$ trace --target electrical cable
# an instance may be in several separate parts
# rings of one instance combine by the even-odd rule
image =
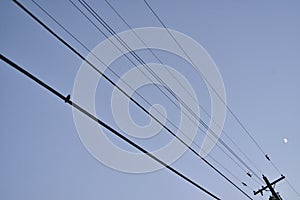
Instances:
[[[87,51],[87,52],[91,52],[92,55],[99,61],[104,65],[106,65],[101,59],[92,52],[91,51],[91,50],[78,39],[60,23],[49,13],[42,7],[36,2],[33,0],[31,1],[40,9],[60,27],[67,33]],[[235,179],[242,183],[244,182],[242,181],[238,178],[223,165],[215,159],[210,155],[208,154],[209,157],[216,163],[220,166],[226,171],[232,175]],[[128,87],[133,91],[134,89],[118,75],[115,71],[108,67],[107,69],[111,72]],[[236,162],[230,155],[223,151],[230,159],[246,173],[247,173],[240,164]],[[187,136],[180,130],[180,131],[185,137],[191,141],[199,148],[201,147],[195,142],[193,140]],[[136,92],[137,95],[141,98],[149,105],[151,105],[143,96],[138,93],[140,92]],[[167,119],[168,122],[174,127],[178,129],[175,124]],[[162,116],[162,115],[157,109],[156,111]],[[198,128],[203,132],[204,132],[200,127]]]
[[[71,33],[65,28],[56,20],[46,11],[37,3],[33,0],[32,0],[41,10],[55,22],[65,31],[74,39],[82,46],[88,51],[90,52],[90,50],[81,42]],[[109,68],[108,68],[109,70],[129,87],[133,90],[132,87],[122,80],[120,76],[117,75],[114,71]],[[243,170],[243,169],[230,155],[223,151],[231,160],[245,172],[247,172]],[[139,94],[137,93],[146,103],[150,105],[150,103]],[[103,64],[105,65],[97,56],[92,53],[96,58],[98,60]],[[193,141],[192,140],[183,133],[184,136],[191,141]],[[193,142],[196,146],[200,148],[200,147],[197,143]],[[168,120],[173,126],[177,128],[172,122]],[[224,169],[226,168],[224,166],[220,166]],[[199,127],[202,132],[204,132],[200,127]],[[240,181],[241,183],[244,181]],[[210,155],[207,156],[211,157]],[[181,129],[180,132],[182,132]],[[228,171],[228,169],[225,170]],[[218,147],[220,148],[219,145]]]
[[[43,87],[54,95],[59,98],[72,107],[79,111],[83,114],[87,116],[92,120],[96,122],[103,127],[124,141],[137,149],[157,162],[162,165],[175,174],[204,192],[208,195],[215,199],[222,200],[214,194],[198,184],[177,170],[167,164],[151,153],[121,134],[110,126],[93,115],[86,110],[70,100],[68,97],[66,97],[56,90],[39,79],[10,60],[1,54],[0,53],[0,58],[9,65],[18,71],[38,84]]]
[[[80,41],[69,31],[63,26],[51,15],[43,8],[36,2],[33,0],[32,0],[35,5],[37,6],[49,17],[57,24],[66,32],[77,42],[85,49],[89,52],[99,61],[104,65],[106,64],[98,57],[85,45]],[[114,71],[110,68],[107,69],[111,72],[128,87],[133,90],[133,88],[126,82]],[[229,170],[225,168],[222,164],[216,161],[212,156],[208,154],[208,156],[224,169],[228,172],[229,172]],[[228,157],[232,159],[233,162],[237,165],[243,170],[243,166],[242,168],[230,155],[225,152],[224,152]],[[148,105],[151,105],[143,96],[138,93],[140,92],[136,92],[138,96],[144,100]],[[178,129],[175,124],[167,119],[170,124],[174,127]],[[188,137],[180,130],[183,135],[186,136],[190,141],[192,140]],[[200,147],[196,142],[193,142],[199,149]],[[200,127],[199,127],[202,132],[204,132]],[[158,110],[156,111],[161,114]],[[242,181],[239,179],[240,182],[244,182]],[[245,170],[244,172],[246,172]],[[232,172],[231,173],[232,175]]]
[[[192,99],[196,102],[196,101],[192,95],[173,74],[165,65],[162,61],[154,52],[151,48],[149,48],[145,42],[136,32],[115,8],[113,5],[106,0],[105,1],[106,3],[123,22],[134,34],[143,44],[146,48],[166,70],[171,76],[185,91]],[[226,130],[222,129],[222,132],[231,143],[237,148],[239,152],[243,154],[243,155],[255,168],[258,171],[262,174],[261,170],[259,169],[258,168],[254,163],[247,155],[247,154],[243,152],[241,148],[235,143],[225,131]],[[204,112],[212,121],[212,122],[216,125],[221,129],[220,125],[216,122],[201,104],[198,104],[199,106]],[[247,174],[251,177],[251,173],[250,175],[246,170],[245,172]],[[258,183],[256,180],[255,181]]]
[[[216,90],[214,88],[208,81],[203,74],[203,77],[210,87],[218,97],[222,103],[226,106],[226,108],[238,123],[240,126],[244,131],[250,138],[264,156],[271,164],[276,170],[276,171],[282,175],[282,174],[276,165],[273,163],[268,154],[266,154],[262,147],[255,139],[250,132],[242,122],[239,118],[227,104],[220,96]],[[178,46],[189,59],[191,63],[192,62],[193,63],[192,59],[189,56],[180,44],[166,26],[163,22],[150,5],[146,0],[144,0],[144,2],[151,12],[157,19],[160,23],[167,31],[169,34],[173,39]],[[286,180],[288,184],[294,191],[297,195],[298,196],[300,197],[300,195],[290,183]]]
[[[219,94],[206,78],[204,75],[203,73],[203,77],[209,86],[214,92],[218,97],[222,103],[226,106],[226,108],[236,120],[238,123],[251,139],[263,154],[265,157],[266,153],[263,150],[262,148],[250,133],[242,123],[237,116],[238,115],[235,115],[231,109],[227,104],[220,96]],[[191,63],[193,63],[192,59],[190,57],[177,40],[169,30],[163,22],[150,5],[146,0],[144,0],[144,1],[146,5],[154,16],[155,16],[162,26],[164,27],[180,49],[181,49],[183,53],[187,56]],[[194,64],[193,65],[194,67]]]
[[[166,70],[171,76],[185,91],[194,101],[196,101],[193,96],[185,87],[173,74],[165,65],[162,61],[154,52],[151,48],[149,48],[145,42],[136,32],[129,24],[125,19],[117,10],[108,0],[105,0],[106,3],[114,12],[122,21],[134,34],[143,44],[146,48],[156,59]],[[226,138],[230,140],[230,141],[243,155],[256,169],[258,171],[262,174],[261,170],[259,169],[258,168],[254,163],[247,155],[247,154],[243,152],[241,148],[233,141],[225,131],[226,130],[222,129],[223,134],[227,137]],[[210,118],[215,125],[216,125],[221,129],[220,125],[216,122],[201,104],[199,104],[199,106],[204,113]]]
[[[81,59],[84,61],[95,70],[100,74],[110,83],[115,87],[123,94],[139,107],[142,110],[146,113],[158,123],[172,135],[179,141],[186,146],[190,150],[198,157],[202,160],[230,183],[247,197],[247,198],[252,199],[249,195],[242,190],[234,183],[221,172],[210,163],[193,149],[189,146],[180,138],[175,134],[167,127],[163,124],[148,111],[143,107],[134,99],[127,94],[124,90],[117,85],[108,77],[99,70],[89,61],[83,56],[75,49],[69,44],[65,41],[53,31],[34,15],[20,3],[16,0],[12,0],[17,5],[25,12],[37,22],[50,33],[67,47],[75,54]]]
[[[146,67],[146,68],[157,80],[163,84],[164,83],[151,69],[130,47],[124,42],[108,24],[96,13],[94,9],[89,6],[87,2],[83,0],[79,0],[79,1],[84,7],[106,30],[110,32],[110,34],[118,40],[130,53],[133,57],[137,59],[140,64],[141,64]],[[201,123],[201,125],[205,127],[214,137],[219,139],[219,142],[237,159],[253,174],[254,174],[257,179],[261,181],[261,179],[249,166],[220,138],[216,137],[218,136],[210,129],[208,125],[195,114],[195,112],[190,109],[181,99],[181,98],[176,95],[170,90],[168,90],[171,94],[173,96],[178,100],[180,101],[181,105],[183,105],[193,116],[197,120]],[[76,8],[78,10],[99,30],[98,26],[95,25],[83,12],[79,7],[70,0],[69,0]],[[180,109],[178,105],[171,99],[170,99],[166,93],[162,91],[159,87],[155,85],[178,109]],[[107,35],[105,33],[104,36],[108,39],[109,39]],[[192,120],[187,114],[186,116],[191,120]],[[151,78],[147,77],[151,82]],[[208,136],[213,140],[209,134]],[[194,121],[192,121],[195,125],[196,125]],[[128,57],[125,58],[129,59]],[[133,62],[130,63],[134,64]],[[220,150],[224,151],[223,149]],[[103,33],[103,31],[100,32]]]

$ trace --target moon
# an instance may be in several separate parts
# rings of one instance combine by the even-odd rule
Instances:
[[[286,138],[282,139],[284,140],[284,143],[288,143],[288,139]]]

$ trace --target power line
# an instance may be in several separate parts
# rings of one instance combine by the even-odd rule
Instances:
[[[240,126],[244,131],[250,138],[264,156],[271,164],[276,170],[276,171],[282,175],[282,174],[279,169],[265,152],[261,146],[255,139],[250,132],[242,122],[239,118],[221,97],[215,89],[205,77],[203,73],[203,77],[210,87],[218,97],[222,103],[226,106],[226,108],[238,123]],[[154,16],[155,16],[160,23],[167,31],[172,38],[180,49],[181,49],[186,56],[187,56],[191,63],[193,63],[193,61],[192,60],[184,49],[176,39],[163,22],[150,5],[146,0],[144,0],[144,1],[146,5]],[[297,195],[298,196],[300,197],[300,195],[295,189],[289,182],[290,181],[286,180],[288,184]]]
[[[79,1],[97,20],[115,37],[116,33],[111,28],[88,4],[83,0]],[[135,58],[143,65],[148,65],[133,51],[132,51],[128,45],[121,39],[117,36],[118,41],[128,50],[131,50],[130,52],[133,56]],[[250,134],[250,133],[246,128],[241,122],[238,118],[232,111],[228,105],[223,101],[227,108],[240,124],[242,127],[256,144],[257,145],[259,145]],[[225,143],[223,144],[239,161],[251,171],[254,172],[238,157],[237,156],[234,152],[227,148],[228,147]],[[150,71],[149,71],[157,80],[158,78],[160,82],[162,81],[151,69],[147,67]],[[160,88],[157,89],[159,89],[175,104]],[[201,124],[208,129],[209,129],[205,123],[203,124],[205,125]],[[272,165],[278,170],[272,161],[271,160]],[[255,173],[253,174],[260,180],[257,174]],[[258,169],[251,160],[249,161]],[[169,92],[173,95],[174,93],[171,91]],[[215,92],[219,97],[222,100],[219,95]],[[235,145],[234,141],[231,140],[231,143],[232,141]],[[181,104],[184,104],[184,102],[181,102]],[[247,158],[248,158],[246,154],[244,154]],[[267,157],[267,154],[264,155]],[[175,98],[178,96],[174,96]],[[104,35],[108,38],[105,34]]]
[[[286,177],[285,180],[288,185],[299,198],[300,198],[300,194],[295,188],[289,181]],[[273,160],[269,160],[274,168],[275,168],[278,173],[281,174],[282,177],[283,175],[282,173],[277,166],[271,161]]]
[[[60,24],[50,15],[34,1],[33,2],[41,9],[53,20],[62,28],[66,31],[78,42],[82,45],[83,45],[85,49],[87,49],[83,44],[78,41],[78,39],[74,38],[74,36],[69,32]],[[242,167],[234,160],[225,152],[221,149],[229,158],[235,162],[235,164],[237,164],[242,170]],[[70,1],[77,9],[79,9],[74,3]],[[141,97],[149,104],[150,103],[146,101],[142,96],[138,94]],[[103,34],[107,37],[103,32],[104,31],[102,31],[98,29]],[[109,67],[108,69],[111,71],[116,75]],[[86,17],[87,17],[83,12],[82,14]],[[197,145],[197,144],[193,142],[195,144],[199,147],[199,145]],[[125,84],[130,87],[127,83]],[[204,132],[202,129],[200,130]],[[192,140],[189,138],[188,138],[188,139]],[[219,148],[221,147],[219,146],[218,146]],[[244,165],[246,165],[245,162]],[[108,26],[107,23],[106,25]],[[116,44],[115,46],[117,47]],[[99,60],[98,57],[97,59]],[[101,60],[100,61],[103,63]],[[119,75],[118,77],[120,78]],[[123,79],[122,81],[124,82]],[[241,162],[243,162],[242,160]],[[228,171],[227,169],[226,171]],[[227,147],[228,149],[228,146]],[[233,153],[234,155],[234,152]],[[223,167],[224,169],[224,166]],[[248,168],[249,170],[249,167]]]
[[[234,113],[224,100],[221,98],[219,94],[206,78],[203,73],[203,77],[210,87],[218,97],[222,103],[226,106],[226,108],[236,120],[238,123],[251,139],[263,154],[264,155],[266,155],[262,148],[258,143],[247,129],[240,120],[237,115],[234,114]],[[144,0],[144,1],[146,5],[154,16],[155,16],[160,23],[167,31],[171,37],[175,42],[177,45],[188,58],[193,65],[193,67],[195,66],[194,63],[190,57],[181,45],[169,30],[157,14],[146,0]]]
[[[134,34],[143,44],[146,48],[157,60],[167,71],[171,76],[185,91],[194,101],[196,101],[193,96],[185,87],[173,74],[165,65],[162,61],[154,52],[151,48],[149,48],[145,42],[136,32],[129,24],[125,19],[117,10],[108,0],[105,0],[106,3],[123,22]],[[235,143],[225,131],[226,130],[222,129],[221,128],[220,126],[211,116],[201,104],[198,104],[199,106],[210,119],[211,117],[212,122],[219,127],[222,131],[223,133],[238,150],[239,151],[243,154],[248,161],[255,167],[257,171],[262,172],[258,168],[251,160],[247,155],[247,154],[243,152],[241,148]]]
[[[146,68],[151,74],[155,78],[161,83],[164,84],[164,81],[161,79],[159,77],[143,60],[143,59],[138,56],[126,43],[124,40],[119,37],[116,33],[100,16],[87,2],[83,0],[79,0],[80,4],[107,30],[110,34],[120,42],[120,44],[124,46],[134,58],[136,58],[139,63],[146,67]],[[217,136],[214,131],[212,131],[206,123],[196,115],[194,111],[189,108],[181,98],[176,95],[173,91],[169,89],[170,94],[179,101],[196,120],[200,122],[200,124],[212,134],[216,139],[218,138],[221,144],[240,162],[252,173],[254,174],[257,179],[261,181],[260,177],[232,150],[222,139],[217,137]],[[70,0],[69,0],[78,11],[82,14],[99,30],[98,26],[93,23],[91,19],[85,14],[83,12],[79,7]],[[178,108],[179,109],[180,109],[178,105],[163,91],[156,84],[155,86]],[[196,125],[194,121],[188,116],[190,115],[186,115],[192,122]],[[133,62],[126,56],[127,59],[135,66],[134,62]],[[103,35],[112,42],[106,34]],[[146,75],[147,78],[152,82],[151,78]],[[227,155],[221,147],[221,149],[228,157],[228,153]],[[208,136],[213,140],[209,134]],[[117,47],[121,52],[123,51],[121,50]],[[216,145],[220,148],[218,144]],[[103,31],[100,32],[103,34]],[[116,45],[114,44],[114,46],[118,46]],[[232,159],[231,156],[230,159]],[[197,126],[200,128],[198,125]]]
[[[61,42],[68,48],[76,55],[81,59],[84,61],[101,75],[110,83],[115,87],[123,94],[139,107],[140,109],[146,113],[158,123],[172,135],[179,141],[195,154],[195,155],[201,159],[215,171],[224,178],[231,184],[246,196],[247,198],[252,199],[252,198],[234,183],[226,176],[209,162],[188,145],[180,138],[175,134],[167,127],[163,124],[154,116],[142,106],[134,99],[127,94],[124,90],[117,85],[107,76],[99,70],[89,61],[83,56],[75,49],[69,44],[65,41],[53,31],[34,15],[20,3],[16,0],[13,0],[14,4],[15,3],[25,12],[37,22],[50,33],[57,39]]]
[[[151,48],[149,48],[145,42],[136,32],[129,24],[125,19],[116,9],[109,1],[105,0],[106,3],[123,22],[134,34],[143,44],[146,48],[157,60],[167,71],[171,76],[185,91],[194,101],[196,101],[194,98],[186,88],[182,84],[165,65],[162,61],[154,52]],[[241,148],[233,141],[225,131],[224,129],[221,129],[220,125],[216,122],[201,104],[198,104],[199,106],[210,119],[211,117],[212,122],[220,128],[227,139],[229,139],[232,144],[238,149],[238,151],[242,153],[245,157],[256,169],[258,171],[262,174],[262,173],[254,163],[247,155],[247,154],[243,152]],[[233,160],[235,163],[237,165],[243,170],[241,166]],[[251,173],[250,175],[246,170],[245,172],[247,174],[251,177]],[[230,174],[236,178],[231,172]],[[227,153],[226,154],[227,156],[231,158]],[[224,170],[228,171],[227,169]]]
[[[35,5],[36,5],[48,16],[65,31],[84,48],[89,52],[90,52],[90,49],[89,49],[70,32],[64,27],[52,16],[36,2],[33,0],[32,0]],[[133,90],[133,88],[126,82],[115,72],[110,68],[107,69],[110,71],[116,76],[125,84],[131,89]],[[234,175],[220,163],[210,155],[208,155],[213,161],[219,165],[228,172],[232,174],[233,177]],[[233,162],[237,165],[242,169],[243,169],[232,157],[225,152],[224,152],[229,158],[233,160]],[[151,105],[144,97],[137,92],[137,95],[143,99],[148,105]],[[103,64],[105,65],[105,63],[101,60],[92,52],[91,53],[94,57]],[[176,125],[167,119],[169,123],[170,123],[176,128],[177,128]],[[200,148],[200,146],[195,142],[193,142],[196,146]],[[204,132],[200,127],[199,127],[202,132]],[[238,180],[241,182],[243,182],[244,181]],[[237,179],[238,179],[236,176],[234,177]],[[186,136],[184,133],[182,134]],[[191,140],[190,138],[187,139]]]
[[[77,42],[86,50],[92,54],[95,58],[103,64],[106,65],[103,61],[92,52],[91,52],[89,48],[85,45],[78,39],[69,31],[61,24],[49,13],[36,2],[33,0],[32,0],[35,5],[40,9],[49,17],[66,32]],[[242,181],[238,178],[229,170],[223,165],[215,159],[210,155],[208,154],[209,157],[216,163],[220,166],[232,176],[241,183],[245,183]],[[114,71],[110,68],[108,66],[108,70],[110,71],[117,77],[125,84],[131,89],[133,90],[133,88],[125,81]],[[228,154],[224,151],[223,151],[230,159],[246,173],[247,173],[239,163],[238,163]],[[180,132],[196,145],[199,149],[201,147],[195,142],[187,136],[180,130]],[[143,96],[138,93],[140,92],[136,92],[138,96],[142,98],[148,105],[151,105]],[[175,124],[167,119],[168,122],[176,128],[178,129]],[[200,127],[198,128],[203,132],[204,132]],[[157,110],[159,114],[163,115]],[[221,147],[219,146],[218,146],[219,148]]]
[[[10,60],[1,54],[0,53],[0,58],[9,65],[18,71],[38,84],[43,87],[50,92],[55,96],[59,98],[72,107],[76,109],[82,113],[87,116],[92,120],[96,122],[103,127],[124,141],[130,145],[134,147],[160,164],[162,165],[172,172],[186,181],[193,185],[200,190],[204,192],[210,196],[214,199],[222,200],[214,194],[203,187],[180,172],[174,168],[170,166],[151,153],[121,134],[121,133],[112,128],[112,127],[99,119],[90,113],[79,105],[74,102],[71,101],[69,96],[66,97],[56,90],[39,79]]]
[[[286,179],[285,181],[286,181],[289,186],[300,199],[300,194],[290,182]]]

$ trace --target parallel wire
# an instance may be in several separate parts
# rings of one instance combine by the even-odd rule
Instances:
[[[262,148],[254,138],[248,130],[243,124],[237,116],[238,115],[235,115],[231,108],[230,108],[224,100],[215,89],[202,73],[200,72],[203,76],[203,77],[209,86],[214,92],[218,97],[223,104],[227,107],[226,108],[236,120],[238,123],[251,139],[263,154],[265,157],[266,153],[263,150]],[[160,23],[165,29],[169,34],[173,40],[174,40],[177,45],[187,57],[192,64],[193,62],[193,67],[195,66],[194,62],[181,45],[169,30],[157,14],[146,0],[144,0],[144,1],[146,5],[154,16],[155,16]]]
[[[108,5],[123,22],[134,34],[143,44],[146,48],[157,60],[167,71],[171,76],[185,91],[194,101],[196,101],[193,96],[185,87],[173,74],[165,65],[162,61],[154,52],[151,48],[149,48],[145,42],[136,32],[129,24],[121,14],[117,11],[113,5],[106,0],[105,1]],[[256,170],[262,174],[261,170],[257,167],[254,163],[247,155],[234,141],[225,131],[225,130],[221,128],[221,127],[211,116],[204,107],[200,104],[198,104],[201,109],[203,110],[206,115],[207,116],[211,119],[214,124],[218,126],[226,137],[238,150],[255,168]]]
[[[67,33],[77,42],[88,52],[89,52],[99,61],[104,65],[107,65],[85,45],[78,39],[69,31],[59,22],[49,13],[35,1],[33,0],[31,1],[49,17],[61,28]],[[221,168],[222,168],[229,173],[239,181],[242,183],[244,182],[239,179],[223,165],[215,159],[209,154],[206,155],[211,158],[214,162],[221,166]],[[200,148],[200,145],[199,144],[195,142],[181,131],[171,120],[170,122],[168,118],[167,120],[174,128],[179,129],[179,130],[185,137],[191,141],[199,148]],[[128,87],[133,91],[134,89],[125,81],[113,70],[110,68],[106,68],[111,72]],[[230,155],[225,152],[224,152],[229,158],[245,172],[246,172],[241,165],[234,160]],[[140,98],[141,98],[149,105],[151,105],[149,101],[142,96],[137,90],[136,93]],[[162,116],[163,116],[155,107],[154,109]],[[198,128],[203,132],[205,131],[201,129],[201,127]],[[205,151],[204,148],[203,151]]]
[[[88,52],[89,52],[99,61],[104,65],[107,65],[96,55],[85,45],[78,39],[69,31],[59,22],[49,13],[35,1],[33,0],[31,1],[40,9],[50,18],[61,28],[67,33],[77,42]],[[223,165],[214,158],[209,154],[206,155],[209,157],[222,168],[229,173],[236,179],[240,182],[243,183],[243,181],[235,176],[234,174]],[[111,72],[128,87],[133,91],[134,89],[115,72],[115,71],[108,67],[107,69]],[[246,173],[247,173],[240,164],[235,161],[230,155],[225,152],[224,152],[233,162]],[[191,141],[199,148],[200,148],[200,145],[196,142],[195,142],[180,130],[179,130],[185,137]],[[151,105],[149,101],[142,96],[137,90],[136,93],[140,98],[141,98],[149,105]],[[179,129],[173,122],[168,119],[167,120],[174,128]],[[154,109],[162,116],[163,116],[155,107]],[[205,131],[201,129],[201,127],[198,128],[203,132]],[[207,152],[203,149],[204,152],[207,153]]]
[[[15,3],[25,12],[37,22],[63,44],[68,48],[81,59],[84,61],[95,70],[100,74],[110,83],[115,87],[123,94],[139,107],[142,110],[152,118],[158,123],[172,135],[179,141],[184,145],[198,157],[201,159],[215,171],[230,183],[247,197],[247,198],[252,199],[252,198],[234,183],[226,176],[209,162],[188,145],[180,138],[175,134],[167,127],[163,124],[154,116],[142,106],[134,99],[128,95],[125,91],[113,82],[112,80],[99,70],[88,60],[78,52],[78,51],[65,41],[53,31],[34,15],[20,3],[16,0],[13,0],[14,4]]]
[[[238,123],[240,126],[244,131],[250,138],[264,156],[271,164],[276,170],[278,173],[282,175],[281,171],[279,169],[270,158],[267,153],[263,150],[262,146],[257,142],[250,132],[242,122],[239,118],[227,104],[221,97],[217,91],[215,89],[205,77],[203,73],[203,77],[210,87],[218,97],[222,103],[226,106],[226,108]],[[193,62],[192,60],[187,53],[177,40],[169,30],[147,1],[145,0],[144,1],[146,5],[154,16],[155,16],[162,26],[166,29],[169,34],[173,39],[177,45],[189,59],[192,64]],[[286,180],[288,184],[297,195],[299,197],[300,197],[300,193],[296,191],[296,190],[288,180]]]
[[[78,39],[69,31],[59,22],[49,13],[35,1],[33,0],[31,1],[40,9],[57,24],[61,28],[67,33],[77,42],[88,52],[89,52],[99,61],[104,65],[107,65],[96,55],[85,45]],[[111,72],[128,87],[133,91],[134,90],[131,85],[130,85],[119,76],[115,71],[108,67],[107,69]],[[208,155],[213,161],[219,165],[228,172],[230,173],[230,171],[223,166],[225,165],[223,165],[217,161],[212,156],[208,154]],[[142,96],[137,90],[136,93],[140,98],[141,98],[149,105],[151,105],[149,101]],[[178,129],[174,123],[168,119],[167,119],[170,124],[175,128]],[[187,139],[192,140],[184,134],[183,133],[181,130],[179,130],[183,135],[187,137]],[[199,143],[198,145],[195,141],[193,144],[194,144],[199,148],[200,148]],[[160,110],[156,110],[162,117],[163,115],[158,111]],[[241,182],[242,182],[240,179],[236,178],[237,179]],[[199,129],[202,131],[203,131],[201,128]],[[237,162],[234,160],[233,160],[233,161]],[[239,165],[238,162],[237,165]],[[240,168],[242,168],[241,165]],[[156,109],[155,107],[154,109]]]
[[[295,188],[289,181],[287,178],[286,180],[285,180],[290,187],[299,198],[300,198],[300,194]]]
[[[69,31],[59,22],[48,12],[35,1],[33,0],[31,1],[40,9],[50,18],[61,28],[75,40],[79,44],[88,52],[89,52],[99,61],[104,65],[107,65],[96,55],[84,44],[78,39]],[[209,157],[217,164],[223,169],[228,172],[232,176],[241,183],[245,183],[235,175],[228,169],[209,154],[203,149],[203,150],[207,155]],[[185,137],[191,141],[200,149],[200,145],[196,142],[195,142],[180,130],[173,122],[168,119],[167,120],[172,126],[180,131]],[[133,91],[134,89],[115,72],[115,71],[108,67],[107,69],[111,72],[128,87]],[[227,152],[224,152],[236,165],[246,173],[247,173],[240,164],[235,161]],[[136,94],[141,98],[149,105],[151,105],[149,101],[142,96],[137,90]],[[155,108],[154,109],[162,116],[163,116],[161,112]],[[198,128],[203,132],[205,131],[201,129],[201,127]]]
[[[287,178],[287,177],[284,179],[289,186],[298,197],[300,198],[300,194],[290,182]],[[281,172],[277,166],[271,161],[273,160],[270,160],[271,163],[274,168],[275,168],[277,172],[283,176],[282,172]]]
[[[169,34],[173,40],[174,40],[177,45],[187,57],[192,64],[193,67],[202,74],[204,79],[210,87],[218,97],[223,104],[226,108],[231,114],[242,128],[245,132],[251,139],[263,154],[264,156],[268,156],[267,155],[263,150],[262,148],[258,143],[247,129],[243,124],[239,118],[234,113],[232,110],[211,84],[204,75],[204,74],[200,72],[197,68],[194,67],[195,65],[193,61],[181,45],[173,35],[168,29],[165,24],[164,24],[160,18],[152,8],[149,3],[145,0],[144,1],[145,3],[152,13],[158,20],[165,29]]]
[[[151,74],[153,76],[160,82],[165,85],[163,80],[161,80],[159,76],[135,53],[126,43],[125,41],[121,39],[111,27],[95,12],[93,8],[90,7],[86,1],[82,0],[78,0],[90,13],[106,30],[110,32],[112,36],[118,40],[130,53],[133,57],[137,59],[140,64],[141,64],[146,67],[146,68]],[[174,95],[175,93],[171,91],[173,90],[168,90],[171,94],[173,96],[187,109],[189,113],[191,113],[194,118],[201,123],[201,125],[205,127],[214,137],[218,139],[221,144],[240,162],[260,181],[261,181],[261,179],[249,166],[220,138],[218,138],[214,131],[210,129],[208,125],[201,119],[195,114],[195,112],[190,109],[181,99],[181,98],[176,95]],[[180,109],[178,105],[163,91],[156,84],[155,86],[178,108],[179,109]],[[83,14],[83,11],[76,5],[70,0],[69,1]],[[192,122],[196,125],[194,121],[188,116],[190,115],[186,115]],[[149,80],[152,81],[151,78],[146,75]],[[207,136],[211,138],[209,139],[215,140],[209,135]],[[86,16],[91,23],[91,20],[84,14],[85,18]],[[104,36],[108,39],[109,39],[105,33]],[[99,29],[98,26],[95,28]],[[95,26],[94,22],[92,24]],[[221,150],[224,152],[223,148]],[[129,59],[128,57],[125,58]],[[103,33],[103,31],[100,32]],[[131,63],[133,63],[132,60]]]
[[[72,101],[67,97],[66,97],[56,90],[39,79],[10,60],[1,54],[0,53],[0,58],[9,65],[18,71],[38,84],[43,87],[54,95],[59,98],[72,107],[76,109],[109,131],[130,145],[134,147],[157,162],[162,165],[175,174],[196,187],[197,188],[213,198],[214,199],[221,200],[220,198],[197,183],[174,168],[168,165],[168,164],[161,160],[150,152],[145,149],[132,141],[119,132],[114,129],[109,125],[99,119],[95,116],[90,113],[79,105]]]

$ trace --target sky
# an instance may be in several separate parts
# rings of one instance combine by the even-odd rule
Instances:
[[[227,104],[247,128],[255,140],[270,157],[273,162],[295,189],[300,192],[300,174],[298,170],[300,145],[299,128],[300,68],[299,51],[300,53],[299,1],[167,1],[149,0],[148,2],[168,28],[183,33],[201,45],[217,66],[225,88]],[[0,123],[0,199],[142,199],[213,199],[206,194],[164,168],[153,172],[143,173],[130,173],[113,169],[95,158],[83,142],[76,123],[72,109],[47,91],[1,61],[0,66]],[[11,1],[3,0],[0,3],[0,52],[65,95],[70,94],[73,100],[75,82],[84,62],[63,45]],[[242,194],[191,152],[187,150],[171,166],[192,179],[222,199],[247,199]],[[36,1],[91,50],[107,39],[79,13],[69,1]],[[222,133],[221,138],[227,144],[260,176],[264,173],[272,182],[281,176],[268,161],[228,111],[224,126],[226,133],[242,150],[255,166],[250,163],[240,151]],[[147,138],[139,138],[131,136],[120,128],[113,115],[111,99],[115,88],[102,78],[96,86],[95,97],[95,110],[97,117],[150,151],[154,151],[164,146],[173,139],[163,128],[154,136]],[[172,53],[157,49],[153,51],[171,68],[183,75],[193,89],[200,103],[207,111],[211,112],[211,100],[208,88],[200,74],[195,72],[190,64]],[[252,191],[261,188],[263,183],[251,178],[216,146],[206,158],[254,199],[268,199],[268,192],[262,197],[253,195]],[[162,27],[143,1],[112,1],[110,2],[132,28]],[[165,109],[168,119],[178,125],[180,121],[180,112],[157,88],[166,89],[159,85],[147,84],[132,94],[145,108],[152,110],[138,95],[139,93],[153,105],[158,104]],[[40,10],[33,2],[19,0],[22,4],[83,55],[90,54]],[[95,10],[118,34],[129,29],[105,2],[105,1],[87,1]],[[151,122],[151,118],[130,102],[128,108],[132,120],[142,128]],[[135,68],[124,56],[120,56],[110,66],[120,77]],[[299,199],[298,195],[293,191],[286,181],[282,181],[275,186],[284,199]],[[136,153],[139,152],[103,129],[103,133],[115,146]],[[146,63],[158,63],[145,48],[137,51]],[[108,155],[112,161],[121,160],[118,165],[133,164],[128,160],[113,157],[109,150],[102,148],[103,155]],[[194,139],[195,143],[202,144],[204,136],[200,129]],[[115,82],[119,79],[106,69],[105,73]],[[210,119],[200,110],[200,117],[208,124]],[[212,161],[211,157],[221,163],[228,171]],[[248,187],[243,187],[240,180],[247,183]],[[100,78],[100,74],[94,73],[93,76]],[[99,29],[106,31],[100,24]],[[199,149],[193,143],[192,148]],[[93,132],[88,130],[86,134]]]

